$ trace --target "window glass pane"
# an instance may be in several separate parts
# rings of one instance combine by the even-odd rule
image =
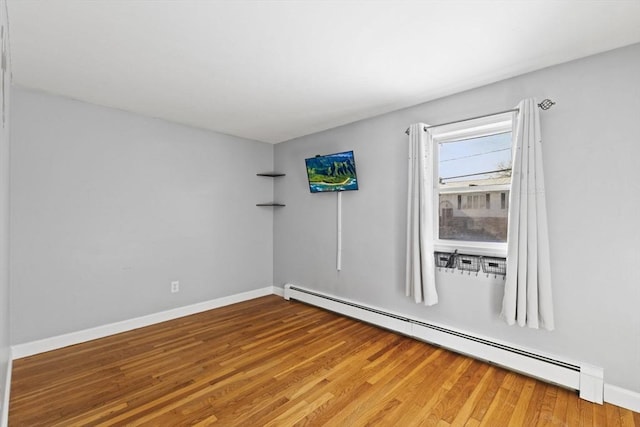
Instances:
[[[483,204],[473,204],[477,201],[485,201],[487,193],[491,198],[498,199],[502,193],[508,198],[508,192],[501,191],[491,192],[482,191],[468,195],[472,201],[472,206],[463,206],[465,210],[458,207],[458,195],[454,193],[439,195],[439,239],[449,240],[487,242],[507,242],[507,210],[501,208],[497,203],[488,207]]]
[[[439,238],[445,240],[484,242],[507,242],[507,215],[506,202],[509,193],[502,188],[493,190],[485,186],[508,185],[511,180],[511,132],[499,134],[451,142],[439,143],[439,187],[441,192],[439,196]]]
[[[457,185],[490,185],[503,182],[493,182],[499,178],[510,177],[511,171],[511,132],[439,144],[439,181],[442,187]]]

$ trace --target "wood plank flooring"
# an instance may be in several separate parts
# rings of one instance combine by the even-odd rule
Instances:
[[[640,426],[640,414],[608,404],[596,405],[579,399],[574,392],[557,387],[335,314],[275,296],[268,296],[117,335],[14,361],[9,420],[10,426],[143,425],[156,426],[208,425],[221,426],[363,426],[367,425],[394,426]]]

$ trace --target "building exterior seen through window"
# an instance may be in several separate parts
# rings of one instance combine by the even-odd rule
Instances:
[[[494,127],[493,131],[484,129],[476,133],[473,129],[468,129],[459,140],[451,136],[442,138],[434,137],[437,149],[437,182],[438,216],[437,236],[441,240],[506,243],[507,237],[509,189],[511,181],[512,143],[511,120]],[[481,135],[475,138],[474,133]]]

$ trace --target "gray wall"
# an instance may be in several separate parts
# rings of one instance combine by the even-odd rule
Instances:
[[[9,110],[6,106],[10,97],[10,76],[11,70],[10,63],[8,60],[3,81],[4,85],[0,87],[0,100],[5,99],[4,103],[0,101],[0,425],[2,421],[2,406],[6,391],[5,386],[8,363],[10,355],[9,349],[10,343],[9,294],[9,235],[10,231],[9,224],[9,204],[10,184],[9,161],[10,146],[9,135]],[[0,25],[2,29],[2,35],[6,37],[8,33],[7,28],[6,1],[0,0]],[[5,55],[9,61],[10,55]],[[4,45],[9,46],[8,42]]]
[[[640,44],[582,59],[360,122],[279,144],[275,148],[275,167],[288,175],[275,183],[275,197],[288,205],[274,215],[274,284],[280,286],[288,282],[480,334],[528,348],[605,367],[605,382],[640,392],[640,259],[638,223],[640,208],[640,119]],[[552,98],[558,105],[542,114],[542,123],[556,321],[556,331],[550,332],[508,326],[499,319],[503,281],[442,273],[438,277],[440,303],[432,307],[417,305],[404,295],[407,136],[403,133],[410,123],[425,122],[434,124],[511,108],[525,97]],[[317,154],[325,154],[354,148],[361,190],[343,194],[343,265],[340,274],[335,269],[336,195],[308,193],[303,159]]]
[[[210,132],[72,100],[14,87],[12,107],[11,200],[12,244],[11,325],[12,343],[16,344],[80,330],[272,285],[273,269],[273,212],[271,208],[259,208],[254,204],[273,199],[273,181],[254,174],[273,169],[273,145]],[[174,280],[180,280],[181,292],[171,295],[169,283]]]

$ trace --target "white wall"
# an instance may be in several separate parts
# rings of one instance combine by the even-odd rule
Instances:
[[[275,183],[276,198],[288,205],[274,215],[274,285],[280,286],[288,282],[455,327],[541,351],[604,367],[606,382],[640,393],[640,260],[638,220],[640,209],[640,116],[640,45],[636,45],[575,61],[360,122],[278,144],[275,150],[275,166],[288,175]],[[499,319],[503,282],[449,274],[438,275],[439,304],[432,307],[417,305],[404,296],[407,138],[403,131],[412,123],[423,122],[434,124],[511,108],[525,97],[552,98],[558,104],[542,115],[542,125],[557,330],[551,332],[509,327]],[[354,149],[361,190],[343,194],[343,260],[340,274],[335,269],[336,196],[332,194],[310,194],[305,180],[304,157]]]
[[[271,285],[273,274],[273,210],[254,205],[273,198],[273,181],[254,174],[273,169],[273,145],[197,129],[42,93],[14,87],[12,107],[11,200],[12,239],[11,332],[13,345],[124,320]],[[181,292],[171,295],[169,283],[174,280],[180,280]]]
[[[10,151],[9,132],[9,111],[7,107],[10,97],[10,77],[11,73],[10,56],[8,50],[9,42],[5,40],[7,64],[2,85],[0,88],[0,426],[7,409],[3,407],[6,394],[5,385],[10,354],[9,350],[10,342],[9,296],[9,198],[10,190],[9,155]],[[8,37],[6,7],[6,0],[0,0],[0,22],[3,37]]]

